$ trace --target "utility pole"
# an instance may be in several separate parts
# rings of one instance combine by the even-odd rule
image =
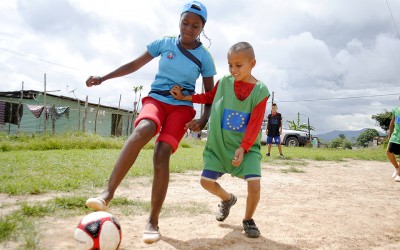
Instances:
[[[272,97],[271,110],[271,115],[272,113],[272,105],[274,102],[274,91],[272,91]]]
[[[47,114],[46,93],[46,73],[44,73],[44,115],[45,113],[44,118],[44,132],[46,132],[46,123],[47,119],[46,121]]]
[[[23,99],[24,83],[23,81],[22,83],[21,91],[20,96],[21,94],[20,99],[20,100],[17,111],[18,123],[17,135],[18,133],[19,135],[20,129],[20,127],[21,117],[19,113],[19,111],[21,107]]]

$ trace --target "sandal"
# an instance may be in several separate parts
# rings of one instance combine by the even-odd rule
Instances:
[[[107,211],[108,209],[108,207],[104,199],[100,198],[89,198],[86,202],[86,206],[93,209],[97,211]]]
[[[159,240],[160,240],[161,236],[160,232],[158,230],[154,231],[146,230],[143,233],[143,241],[148,244],[150,244],[154,243]]]

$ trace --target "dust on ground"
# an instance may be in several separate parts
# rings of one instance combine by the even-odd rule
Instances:
[[[118,218],[122,227],[123,238],[120,249],[124,250],[137,249],[265,249],[400,249],[400,183],[393,182],[391,165],[387,162],[347,160],[342,162],[308,161],[303,164],[293,166],[291,171],[284,173],[290,166],[283,160],[273,164],[263,163],[261,200],[255,214],[254,219],[261,232],[261,236],[255,240],[245,236],[242,227],[247,193],[245,181],[226,175],[220,179],[221,185],[238,197],[238,201],[232,208],[229,216],[223,223],[215,220],[215,213],[219,200],[201,188],[199,181],[199,171],[182,174],[171,174],[170,185],[164,207],[178,208],[182,205],[194,203],[202,206],[201,212],[183,213],[176,211],[161,217],[159,225],[162,236],[160,241],[150,245],[142,242],[142,234],[148,214],[144,212],[125,214],[117,207],[111,207],[109,212]],[[77,248],[72,234],[81,217],[48,218],[40,223],[40,248],[61,250]],[[142,178],[126,179],[115,195],[135,200],[150,201],[151,179]],[[18,249],[18,242],[9,242],[0,246],[5,249]],[[3,203],[19,197],[2,196]],[[304,173],[295,173],[301,169]]]

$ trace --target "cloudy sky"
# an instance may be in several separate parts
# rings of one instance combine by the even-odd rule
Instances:
[[[380,130],[370,116],[386,111],[400,105],[400,39],[398,31],[400,27],[400,0],[252,0],[204,0],[209,16],[205,29],[206,35],[211,39],[211,43],[202,37],[203,44],[208,47],[214,59],[218,73],[215,79],[229,73],[225,54],[231,45],[239,41],[249,41],[255,49],[257,62],[253,75],[267,85],[284,118],[284,126],[287,120],[296,120],[299,113],[302,124],[309,119],[317,134],[337,130],[356,130],[364,128],[373,128]],[[88,96],[90,102],[97,103],[100,97],[102,104],[117,107],[121,95],[121,107],[132,110],[135,97],[133,87],[143,85],[145,96],[157,70],[157,58],[138,71],[125,77],[108,81],[97,87],[87,88],[84,83],[89,75],[103,75],[132,60],[144,52],[148,43],[162,36],[179,34],[179,21],[181,9],[186,0],[134,0],[8,0],[0,2],[0,91],[20,91],[23,81],[25,90],[44,90],[44,76],[46,73],[47,90],[53,94],[79,98],[83,100]],[[200,80],[196,90],[201,91]],[[266,109],[270,111],[271,98]]]

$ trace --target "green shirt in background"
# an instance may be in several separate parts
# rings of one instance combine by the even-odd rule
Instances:
[[[394,129],[392,134],[391,135],[389,142],[396,143],[396,144],[400,144],[400,107],[397,107],[392,110],[392,115],[393,115],[395,120],[394,121]]]

